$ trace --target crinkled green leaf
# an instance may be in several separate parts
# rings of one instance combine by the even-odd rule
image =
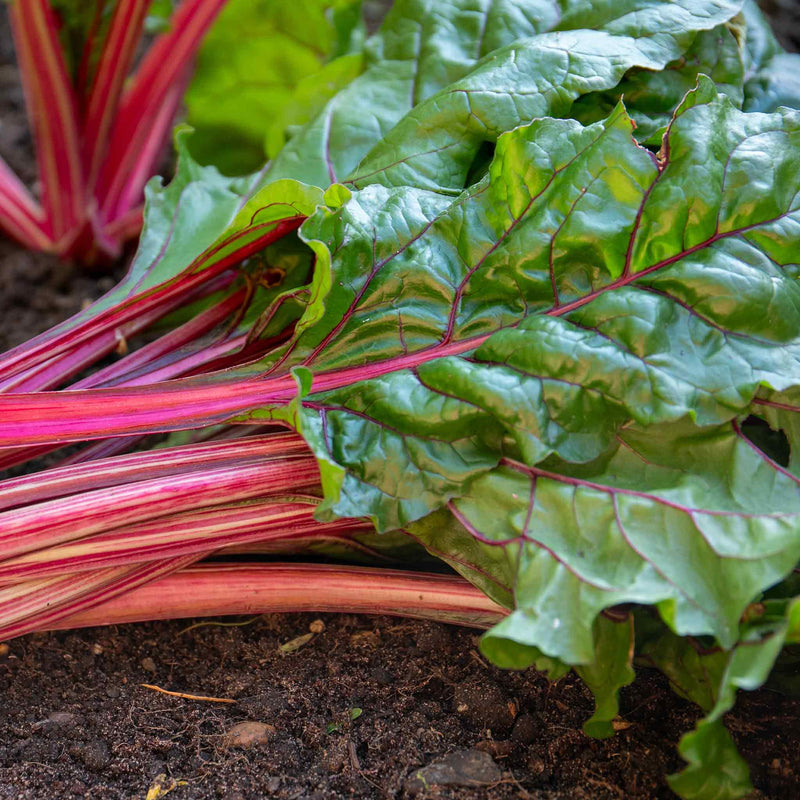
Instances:
[[[226,254],[243,248],[247,242],[257,240],[271,224],[281,220],[306,216],[312,213],[323,197],[321,190],[290,180],[266,182],[261,172],[235,179],[226,177],[212,167],[197,164],[187,150],[189,131],[179,131],[176,140],[179,156],[179,169],[173,181],[163,188],[156,178],[148,184],[145,223],[136,255],[125,278],[105,302],[116,301],[116,293],[125,291],[134,283],[138,292],[162,283],[166,278],[221,260]],[[213,256],[197,261],[213,250]]]
[[[781,53],[776,55],[747,82],[745,108],[749,111],[770,112],[782,106],[800,109],[800,55],[795,53]]]
[[[793,387],[785,392],[774,392],[762,391],[753,408],[753,413],[767,421],[773,431],[785,437],[789,450],[788,468],[794,474],[800,477],[800,387]]]
[[[393,6],[379,32],[369,40],[366,50],[366,67],[364,73],[331,99],[318,116],[301,130],[277,156],[269,169],[272,177],[292,177],[318,185],[325,185],[345,177],[373,145],[377,142],[417,103],[466,74],[484,54],[521,36],[533,34],[558,21],[549,4],[539,0],[526,0],[514,3],[491,3],[486,0],[448,0],[433,7],[423,0],[398,0]]]
[[[480,62],[471,73],[449,85],[417,106],[366,155],[350,178],[357,187],[378,182],[390,186],[410,185],[451,193],[462,190],[472,163],[484,142],[494,142],[501,133],[542,116],[566,116],[575,98],[588,93],[612,89],[632,67],[660,70],[689,47],[698,32],[725,22],[739,10],[741,2],[682,0],[669,3],[642,1],[634,9],[617,7],[617,18],[594,26],[599,29],[570,31],[562,21],[557,31],[521,40],[496,50]],[[589,26],[597,15],[588,10],[581,24]]]
[[[502,663],[515,642],[534,646],[570,664],[592,663],[593,654],[591,623],[601,609],[627,601],[657,606],[665,622],[680,635],[711,635],[728,648],[737,641],[739,617],[762,589],[779,581],[800,558],[800,494],[796,481],[774,471],[758,452],[731,427],[697,429],[684,423],[662,427],[619,432],[620,444],[611,458],[578,468],[560,462],[540,467],[504,466],[476,481],[467,495],[451,503],[453,548],[470,535],[489,549],[503,548],[515,572],[515,611],[484,638],[484,651]],[[504,514],[498,514],[498,484],[505,486]],[[495,505],[484,509],[482,498],[490,491]]]
[[[212,163],[228,174],[242,174],[258,169],[265,161],[264,142],[268,131],[273,148],[280,140],[299,85],[310,76],[324,90],[325,82],[335,81],[329,92],[339,88],[360,71],[360,57],[347,59],[334,71],[321,72],[330,59],[346,53],[352,48],[360,50],[363,37],[363,24],[360,18],[360,0],[298,0],[294,2],[273,2],[269,0],[229,0],[201,47],[195,73],[187,94],[188,121],[198,130],[190,145],[193,154],[203,163]]]
[[[433,6],[420,0],[401,0],[395,3],[379,33],[368,42],[366,72],[333,98],[316,120],[305,127],[278,156],[271,168],[273,175],[291,177],[319,185],[347,178],[373,146],[376,153],[389,152],[395,145],[429,150],[426,132],[439,123],[450,128],[450,137],[461,137],[464,121],[439,114],[437,97],[447,98],[478,64],[473,81],[479,85],[484,74],[500,83],[500,92],[487,102],[502,116],[501,131],[532,119],[529,107],[544,108],[542,99],[534,101],[522,95],[533,81],[540,89],[553,75],[526,72],[516,76],[512,68],[504,74],[481,67],[483,58],[494,65],[497,51],[518,39],[552,31],[565,31],[593,27],[621,37],[650,38],[642,50],[659,57],[670,51],[675,58],[690,44],[696,32],[723,23],[738,11],[741,0],[679,0],[633,0],[623,3],[612,0],[502,0],[448,0]],[[411,114],[396,133],[391,129],[419,103],[420,115]],[[360,185],[374,181],[366,176],[374,167],[359,168]],[[609,70],[600,52],[590,66]],[[624,45],[610,53],[611,60],[625,57]],[[518,93],[512,101],[507,95],[516,85]],[[413,142],[403,137],[413,128]],[[537,67],[547,69],[553,64],[541,62]],[[463,116],[463,102],[454,110]],[[410,185],[428,186],[415,180]],[[400,177],[391,185],[402,185]]]
[[[632,69],[612,90],[584,95],[573,104],[569,114],[586,125],[606,117],[619,101],[623,99],[627,110],[636,123],[635,137],[641,142],[651,141],[657,145],[676,108],[686,93],[694,88],[700,74],[710,77],[714,82],[718,91],[727,95],[737,107],[741,107],[743,99],[742,87],[744,76],[743,53],[737,28],[727,23],[710,31],[701,31],[684,54],[668,64],[663,70]]]
[[[494,466],[505,452],[516,452],[530,464],[554,452],[567,461],[589,461],[601,454],[627,419],[647,424],[693,415],[702,425],[722,422],[746,408],[761,382],[785,387],[797,380],[800,287],[781,267],[797,259],[790,232],[797,224],[798,165],[791,155],[800,134],[797,115],[742,115],[721,97],[685,109],[670,131],[669,158],[660,164],[632,141],[630,122],[621,110],[606,123],[584,128],[572,121],[540,120],[501,139],[489,176],[449,205],[438,195],[418,190],[369,187],[339,209],[318,213],[302,230],[318,256],[310,308],[272,370],[302,363],[316,373],[366,365],[353,385],[307,399],[302,425],[320,455],[345,469],[338,497],[329,497],[330,507],[342,514],[370,514],[383,529],[401,526],[459,494],[477,475]]]
[[[766,18],[760,9],[757,0],[745,0],[742,9],[742,15],[745,27],[745,42],[744,59],[748,78],[763,67],[773,56],[783,51],[774,34]]]
[[[763,590],[783,579],[800,559],[800,481],[761,452],[739,428],[761,384],[784,390],[800,384],[800,289],[794,276],[800,193],[800,167],[793,155],[800,142],[800,117],[788,111],[773,115],[743,115],[705,81],[680,107],[659,159],[636,145],[624,109],[587,129],[572,121],[543,119],[501,137],[488,177],[453,201],[419,189],[370,187],[311,218],[301,231],[318,256],[311,301],[291,343],[270,363],[272,371],[300,366],[313,372],[313,382],[293,417],[321,461],[328,514],[371,516],[380,529],[403,527],[503,602],[512,591],[515,611],[484,638],[483,648],[496,662],[515,667],[545,656],[559,663],[590,666],[595,660],[594,626],[601,610],[625,602],[655,606],[668,626],[679,635],[711,636],[728,649],[737,643],[740,616]]]

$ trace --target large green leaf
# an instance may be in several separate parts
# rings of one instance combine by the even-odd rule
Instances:
[[[499,93],[486,101],[503,117],[498,130],[507,130],[533,118],[529,108],[543,109],[543,101],[524,98],[533,83],[539,89],[562,70],[567,57],[563,51],[555,73],[541,73],[555,64],[533,61],[517,75],[511,67],[502,74],[496,70],[497,50],[509,46],[518,39],[544,33],[592,27],[609,32],[622,49],[612,47],[607,56],[612,60],[645,58],[641,66],[662,65],[681,54],[691,43],[698,31],[710,29],[730,19],[739,9],[742,0],[624,0],[523,0],[495,2],[488,0],[451,0],[433,5],[422,0],[398,0],[378,34],[368,43],[366,71],[332,99],[320,115],[297,135],[278,156],[271,168],[273,176],[293,177],[319,186],[348,177],[371,148],[376,152],[356,174],[365,182],[375,182],[366,175],[394,160],[394,149],[400,145],[425,151],[437,146],[426,140],[432,125],[442,123],[451,137],[458,138],[465,132],[464,103],[457,103],[450,120],[437,106],[459,87],[461,79],[490,91],[494,80],[500,87]],[[599,47],[595,61],[583,65],[608,75],[611,68]],[[419,115],[411,114],[394,133],[393,127],[419,104]],[[629,38],[639,43],[641,52],[625,49]],[[592,48],[600,39],[579,39]],[[555,36],[564,46],[574,39]],[[592,88],[604,88],[599,75]],[[474,136],[460,146],[473,147]],[[413,141],[405,139],[411,129]],[[404,183],[400,176],[392,185]],[[517,92],[513,101],[506,95]],[[426,185],[413,180],[410,185]]]
[[[744,88],[745,94],[745,108],[750,111],[772,111],[781,106],[800,107],[800,55],[786,53],[780,45],[771,30],[769,25],[754,0],[747,0],[744,7],[747,35],[744,55],[746,68]]]
[[[585,94],[613,88],[632,67],[660,70],[690,47],[697,33],[726,22],[741,7],[741,2],[682,0],[670,2],[632,2],[588,8],[582,3],[566,3],[569,13],[553,32],[523,39],[494,51],[465,76],[420,103],[373,147],[350,176],[356,187],[379,182],[389,186],[409,185],[453,193],[463,189],[470,167],[485,142],[494,142],[501,133],[542,116],[566,116],[575,98]],[[592,29],[569,30],[571,20]]]
[[[739,616],[761,591],[784,578],[800,557],[800,491],[797,478],[771,461],[742,434],[739,424],[762,384],[782,391],[800,385],[800,288],[793,274],[800,209],[800,115],[787,111],[772,115],[743,114],[706,81],[681,105],[659,158],[634,143],[631,121],[621,107],[607,121],[585,128],[573,121],[545,119],[502,136],[487,177],[453,201],[419,189],[371,187],[354,194],[343,206],[318,212],[301,230],[318,256],[311,301],[291,343],[270,362],[272,373],[301,367],[305,396],[290,414],[321,460],[328,513],[372,517],[380,529],[405,527],[470,577],[497,581],[496,598],[513,591],[515,611],[483,640],[486,651],[498,662],[518,667],[542,654],[570,664],[590,664],[594,657],[593,626],[600,610],[626,601],[656,606],[667,625],[680,634],[711,635],[727,649],[737,642]]]
[[[742,106],[744,73],[743,52],[737,27],[732,24],[726,24],[709,31],[700,32],[690,47],[678,58],[672,61],[661,71],[637,68],[629,71],[612,90],[582,96],[571,106],[570,115],[586,125],[606,117],[620,100],[624,100],[627,111],[636,122],[635,135],[640,142],[649,141],[659,145],[662,132],[670,121],[673,111],[686,93],[693,89],[699,76],[703,74],[711,78],[719,91],[726,94],[738,108]]]

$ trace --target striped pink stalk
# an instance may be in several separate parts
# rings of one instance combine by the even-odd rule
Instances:
[[[9,510],[0,514],[0,561],[20,555],[128,525],[196,509],[311,488],[319,483],[319,474],[315,459],[309,453],[256,463],[222,466],[99,489]]]
[[[90,31],[74,86],[59,41],[59,19],[49,0],[10,0],[10,19],[35,143],[42,194],[41,207],[6,165],[0,161],[0,228],[26,246],[89,262],[119,256],[123,242],[137,235],[142,223],[143,186],[155,171],[188,82],[198,46],[227,0],[183,0],[173,14],[168,32],[158,37],[133,75],[129,75],[140,40],[150,0],[117,0],[105,34],[99,38],[99,17]],[[88,63],[95,63],[93,49],[100,51],[90,77]]]
[[[379,614],[434,620],[484,629],[498,623],[508,612],[462,578],[455,576],[372,568],[314,564],[273,564],[251,565],[207,563],[183,569],[87,609],[61,618],[55,623],[41,625],[39,629],[68,628],[187,617],[312,611]]]
[[[144,182],[151,172],[157,153],[152,141],[164,138],[169,129],[172,115],[160,115],[164,108],[175,108],[180,99],[174,89],[185,81],[194,56],[205,34],[225,4],[226,0],[184,0],[173,15],[169,32],[161,35],[151,47],[133,77],[130,86],[125,92],[111,131],[107,157],[101,171],[98,186],[102,222],[111,222],[137,203]],[[138,188],[129,186],[128,177],[139,174]]]
[[[313,517],[319,499],[308,497],[287,500],[272,498],[187,511],[123,527],[59,545],[53,545],[18,556],[0,561],[0,587],[67,574],[76,574],[101,568],[122,566],[189,555],[204,557],[223,548],[258,545],[265,549],[277,543],[294,544],[370,532],[373,528],[367,521],[348,520],[320,523]]]
[[[131,567],[114,567],[101,569],[79,575],[65,575],[50,579],[0,587],[0,640],[16,637],[38,629],[51,627],[64,617],[83,611],[103,602],[129,592],[155,579],[171,573],[194,562],[196,556],[185,556],[176,559],[157,561]]]
[[[76,99],[58,38],[58,22],[48,0],[16,0],[10,6],[10,18],[29,116],[32,122],[42,191],[42,205],[47,222],[45,229],[52,239],[56,252],[68,250],[71,242],[78,238],[86,218],[86,199]]]
[[[305,454],[309,450],[301,437],[293,433],[273,433],[268,435],[178,447],[119,456],[109,460],[50,470],[0,482],[0,510],[7,510],[66,496],[108,487],[126,485],[146,480],[153,480],[209,468],[217,468]]]
[[[0,374],[5,380],[71,350],[89,341],[104,342],[103,348],[117,335],[116,330],[128,335],[127,325],[133,324],[136,330],[142,328],[135,321],[152,313],[161,316],[198,297],[197,293],[214,285],[211,281],[233,266],[299,227],[304,218],[294,217],[275,223],[252,227],[234,234],[193,261],[180,274],[153,288],[136,294],[115,305],[89,316],[79,322],[69,321],[4,354],[0,359]]]
[[[41,250],[50,250],[53,246],[44,212],[25,186],[2,159],[0,159],[0,229],[27,248]]]
[[[83,152],[87,170],[87,180],[89,188],[93,188],[105,155],[109,131],[118,108],[124,82],[130,70],[136,48],[139,42],[150,0],[131,0],[117,3],[100,55],[86,103],[83,122]]]

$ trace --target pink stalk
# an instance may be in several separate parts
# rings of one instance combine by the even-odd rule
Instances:
[[[231,467],[309,453],[308,447],[297,434],[281,432],[232,440],[189,445],[119,456],[100,462],[94,462],[66,468],[57,468],[0,482],[0,509],[4,510],[103,488],[127,485],[146,480],[152,480],[212,468]]]
[[[174,302],[168,305],[152,308],[146,313],[141,314],[118,326],[106,329],[92,339],[85,340],[70,352],[56,355],[23,372],[0,382],[0,392],[30,392],[54,387],[95,363],[101,358],[113,351],[135,334],[143,330],[179,305],[175,297]]]
[[[158,311],[162,315],[184,304],[204,287],[212,286],[212,280],[254,253],[299,227],[304,219],[296,217],[238,233],[202,254],[179,275],[150,290],[133,296],[77,325],[68,323],[53,329],[6,353],[0,360],[0,375],[8,377],[39,364],[78,346],[95,337],[114,335],[114,331],[143,315]]]
[[[70,575],[0,588],[0,640],[16,637],[41,628],[47,629],[63,617],[83,611],[97,604],[123,594],[192,563],[196,560],[196,556],[185,556],[176,559],[126,567],[102,569],[76,576]]]
[[[100,459],[111,458],[128,452],[144,440],[146,436],[132,436],[106,440],[100,440],[60,459],[57,463],[58,468],[81,464]],[[51,452],[53,448],[48,448],[47,452]]]
[[[375,529],[369,522],[356,520],[338,520],[322,524],[313,517],[319,499],[310,497],[301,502],[269,498],[237,505],[227,505],[186,512],[119,528],[66,544],[47,547],[21,556],[0,561],[0,587],[34,580],[110,567],[124,566],[187,555],[207,556],[220,549],[237,545],[282,543],[288,545],[301,541],[370,532]]]
[[[169,90],[161,107],[147,126],[140,127],[136,132],[138,145],[135,150],[131,148],[126,168],[117,170],[109,179],[109,183],[100,208],[99,223],[104,231],[121,227],[124,231],[125,224],[116,225],[116,220],[124,220],[128,218],[130,210],[142,202],[145,184],[156,172],[176,116],[192,73],[188,64],[183,74]]]
[[[12,447],[19,443],[32,444],[76,441],[137,433],[150,433],[195,428],[225,422],[235,415],[271,404],[285,404],[298,396],[294,376],[285,373],[267,377],[255,374],[248,378],[217,373],[200,378],[190,378],[168,382],[164,385],[23,395],[0,395],[0,448]],[[358,366],[318,372],[313,375],[313,392],[325,392],[419,365],[433,359],[463,353],[475,348],[488,337],[483,335],[473,339],[434,345],[425,349]]]
[[[138,373],[163,356],[175,356],[179,348],[194,341],[221,323],[243,303],[246,292],[242,289],[165,335],[103,369],[88,376],[72,385],[70,389],[75,390],[100,386],[129,385],[155,382],[157,373],[151,379]],[[95,363],[101,357],[113,351],[119,344],[159,319],[165,313],[161,308],[139,316],[123,327],[114,329],[77,348],[67,356],[54,358],[25,373],[0,383],[0,391],[31,392],[56,385],[82,369]],[[226,352],[236,347],[236,342],[223,341],[218,345]],[[206,360],[216,357],[217,348],[210,347]],[[176,377],[187,371],[176,368],[170,377]]]
[[[0,560],[127,525],[203,507],[225,504],[315,486],[319,481],[319,474],[315,459],[309,454],[258,463],[221,467],[101,489],[3,512],[0,516]]]
[[[246,290],[242,289],[204,311],[185,323],[116,362],[96,372],[73,385],[73,389],[87,388],[99,386],[130,385],[135,376],[143,369],[158,361],[159,358],[175,354],[184,346],[196,341],[224,321],[241,306],[246,298]],[[224,338],[220,345],[227,344],[230,349],[235,345]]]
[[[0,157],[0,228],[27,248],[43,250],[53,249],[53,242],[49,235],[43,212],[28,190],[3,160]]]
[[[44,230],[53,240],[57,251],[63,248],[65,240],[74,239],[82,227],[86,202],[76,102],[59,41],[57,20],[48,0],[16,0],[10,6],[10,17],[29,115],[32,121],[42,190],[43,209],[47,223]]]
[[[144,212],[144,206],[141,204],[133,208],[105,225],[102,229],[102,234],[106,237],[117,242],[121,245],[137,237],[142,229]]]
[[[174,89],[186,79],[187,69],[206,32],[227,0],[184,0],[173,15],[170,32],[160,36],[151,47],[135,74],[128,90],[124,93],[118,114],[111,130],[106,160],[101,171],[98,186],[102,219],[108,221],[115,219],[139,199],[127,181],[128,176],[150,172],[153,158],[154,144],[167,130],[172,118],[165,120],[165,109],[177,104]],[[154,136],[147,136],[147,130],[153,127]]]
[[[87,180],[90,191],[94,186],[105,152],[112,120],[117,110],[124,81],[130,69],[143,26],[150,0],[118,0],[101,52],[96,73],[93,79],[86,106],[83,130],[84,159],[87,166]]]
[[[37,628],[41,630],[70,628],[189,617],[299,612],[305,611],[380,614],[435,620],[484,629],[498,623],[508,612],[462,578],[454,576],[371,568],[313,564],[275,564],[249,565],[208,563],[186,568],[130,591],[123,597],[117,597]]]

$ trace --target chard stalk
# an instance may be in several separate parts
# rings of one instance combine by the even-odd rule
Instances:
[[[152,620],[204,616],[243,615],[313,611],[319,612],[383,614],[439,621],[485,629],[499,622],[508,612],[462,578],[456,576],[374,568],[316,564],[268,564],[254,565],[206,563],[184,569],[130,591],[123,597],[114,598],[40,628],[71,628]]]

